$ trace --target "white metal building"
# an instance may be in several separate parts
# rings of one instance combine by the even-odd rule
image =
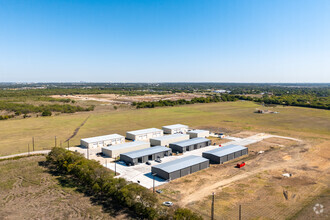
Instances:
[[[210,132],[207,130],[199,130],[195,129],[197,130],[191,130],[186,133],[189,134],[190,138],[194,138],[203,137],[205,138],[210,136]]]
[[[143,141],[147,141],[151,138],[159,137],[163,136],[163,130],[155,128],[148,128],[150,129],[145,129],[133,131],[130,131],[126,132],[126,138],[132,140]]]
[[[115,158],[119,156],[120,154],[129,152],[143,149],[148,148],[150,147],[150,143],[146,142],[138,141],[133,141],[135,142],[130,142],[118,145],[105,147],[102,147],[102,153],[107,156],[113,158]]]
[[[179,124],[175,124],[173,125],[163,126],[162,128],[165,134],[174,134],[181,133],[185,134],[187,131],[189,127],[186,125]]]
[[[185,134],[170,134],[172,135],[167,135],[159,137],[153,138],[150,139],[150,144],[153,146],[169,146],[170,143],[178,142],[180,141],[189,140],[189,135]]]
[[[121,135],[117,134],[110,134],[112,135],[107,135],[94,137],[81,139],[80,144],[81,142],[81,146],[83,146],[87,148],[92,148],[103,147],[111,145],[115,145],[124,143],[125,141],[125,137]]]

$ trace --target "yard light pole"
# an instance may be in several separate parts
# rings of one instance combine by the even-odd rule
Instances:
[[[28,157],[30,154],[29,143],[28,146]]]
[[[211,220],[214,220],[214,198],[215,194],[213,191],[212,195],[212,199],[211,212]]]
[[[55,148],[57,145],[57,139],[55,135]]]
[[[116,160],[114,161],[115,165],[115,177],[116,175],[116,163],[117,161]]]
[[[89,145],[87,148],[87,159],[89,159]]]
[[[32,137],[33,150],[34,151],[35,150],[35,146],[34,137]]]
[[[70,140],[68,140],[68,149],[69,151]]]
[[[239,205],[239,220],[241,220],[241,205]]]

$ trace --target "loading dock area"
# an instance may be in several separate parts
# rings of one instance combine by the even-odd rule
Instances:
[[[118,145],[105,147],[102,147],[102,152],[105,156],[109,157],[114,158],[118,157],[120,154],[129,152],[143,149],[148,148],[150,147],[150,143],[146,142],[138,141],[133,141],[135,142],[130,142]]]
[[[159,177],[166,180],[173,180],[190,174],[209,167],[209,160],[205,158],[198,156],[191,155],[183,158],[172,161],[165,163],[153,166],[152,167],[151,169],[153,174],[155,174]]]
[[[211,163],[221,164],[223,163],[248,154],[248,149],[249,148],[238,145],[228,145],[223,147],[212,150],[205,152],[203,152],[202,156],[205,158],[209,159]]]
[[[211,140],[204,138],[192,138],[194,139],[189,139],[189,140],[172,143],[169,145],[173,152],[183,153],[187,151],[190,151],[198,149],[211,145]]]
[[[186,133],[189,127],[186,125],[179,124],[175,124],[173,125],[163,126],[162,128],[165,134],[175,134],[179,133],[184,134]]]
[[[152,147],[140,150],[130,152],[126,153],[120,154],[120,160],[125,162],[126,164],[131,165],[135,165],[139,163],[144,163],[150,160],[154,160],[160,158],[162,158],[166,156],[170,156],[172,152],[170,148],[165,147],[161,146],[154,146],[156,147]]]
[[[170,143],[178,142],[180,141],[189,140],[189,135],[185,134],[174,134],[170,135],[166,135],[161,137],[153,138],[150,139],[150,144],[153,146],[169,146]]]
[[[105,146],[121,144],[125,142],[125,137],[121,135],[117,134],[110,134],[112,135],[107,135],[94,137],[81,139],[80,142],[80,143],[82,147],[91,148],[105,147]]]
[[[163,136],[163,130],[155,128],[150,128],[148,129],[144,129],[140,130],[130,131],[126,132],[126,138],[130,140],[145,141],[147,141],[151,138],[159,137]]]

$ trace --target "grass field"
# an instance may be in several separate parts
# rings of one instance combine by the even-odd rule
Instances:
[[[279,114],[260,114],[252,113],[261,106],[251,102],[238,101],[234,102],[203,104],[188,105],[175,107],[148,109],[128,109],[113,111],[102,111],[88,112],[83,112],[72,114],[64,114],[57,116],[0,121],[0,156],[26,152],[29,143],[32,150],[32,137],[35,137],[35,150],[49,149],[54,146],[54,137],[57,136],[57,141],[58,145],[63,142],[72,135],[75,129],[89,116],[88,120],[78,133],[70,142],[70,146],[78,145],[81,138],[114,133],[125,135],[125,131],[150,127],[160,127],[164,125],[176,123],[186,124],[192,127],[207,128],[217,130],[223,130],[233,132],[244,130],[259,131],[273,133],[301,138],[308,138],[315,139],[320,138],[325,139],[329,138],[328,133],[330,129],[330,111],[324,110],[295,107],[283,107],[279,106],[271,109],[280,112]],[[63,147],[68,145],[63,143]]]
[[[45,160],[45,156],[35,156],[18,159],[20,160],[10,160],[0,161],[0,219],[128,219],[124,214],[118,213],[105,212],[102,206],[93,203],[91,199],[76,191],[76,188],[68,187],[62,184],[59,177],[51,175],[48,171],[42,164]]]

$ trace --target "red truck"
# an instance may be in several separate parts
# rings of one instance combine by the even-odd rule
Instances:
[[[245,162],[241,162],[243,163],[237,163],[237,168],[241,168],[241,167],[245,166]]]

